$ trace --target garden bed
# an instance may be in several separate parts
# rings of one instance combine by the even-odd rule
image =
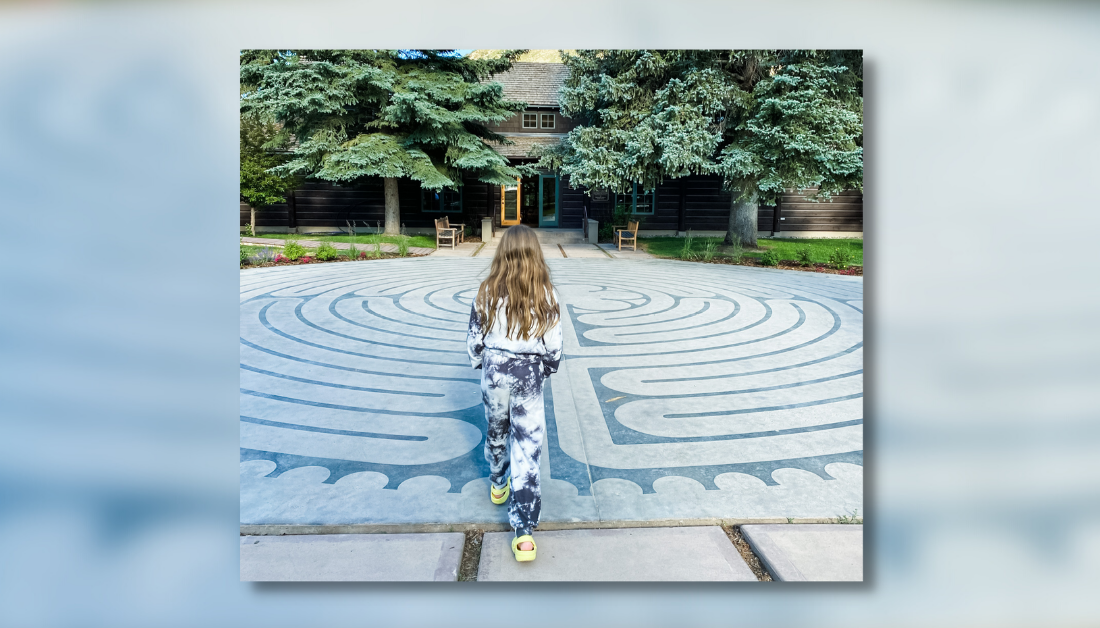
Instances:
[[[720,258],[716,257],[709,260],[700,259],[682,260],[703,263],[748,266],[764,268],[775,268],[785,270],[792,270],[842,275],[863,276],[863,267],[854,265],[842,270],[823,263],[815,263],[805,266],[794,260],[780,260],[778,265],[772,266],[765,265],[760,259],[747,257],[737,260],[730,258]],[[679,258],[663,258],[667,259],[681,259]]]
[[[639,247],[658,258],[705,263],[777,268],[787,270],[859,276],[863,276],[863,239],[798,239],[760,238],[756,248],[740,249],[723,244],[722,238],[694,238],[688,239],[681,237],[653,237],[638,239]]]
[[[401,259],[402,257],[396,254],[384,253],[379,257],[361,257],[356,260],[350,260],[346,256],[342,255],[335,259],[331,260],[320,260],[308,257],[304,257],[294,261],[284,258],[278,259],[275,261],[258,264],[249,263],[240,265],[240,269],[255,268],[262,268],[278,266],[286,266],[310,264],[320,264],[346,262],[350,262],[355,261],[360,262],[384,259]],[[424,257],[424,255],[408,254],[404,258]]]
[[[290,259],[284,255],[279,247],[274,247],[258,245],[241,245],[241,250],[249,254],[250,261],[240,263],[240,269],[253,268],[263,268],[277,266],[284,266],[359,261],[368,261],[380,259],[390,259],[406,257],[420,257],[425,256],[410,253],[403,256],[396,253],[381,252],[377,255],[372,251],[359,251],[359,257],[353,260],[349,258],[346,251],[338,251],[335,259],[322,260],[313,255],[304,255],[295,260]],[[271,260],[267,261],[256,262],[257,254],[266,249]]]

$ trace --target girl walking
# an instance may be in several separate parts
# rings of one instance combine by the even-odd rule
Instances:
[[[490,499],[495,505],[509,501],[509,521],[515,532],[512,549],[517,561],[534,561],[537,548],[531,534],[539,521],[541,506],[539,464],[545,432],[543,380],[558,369],[562,352],[562,336],[558,300],[535,233],[527,226],[517,225],[505,231],[491,265],[489,277],[481,284],[471,310],[467,342],[473,368],[482,370],[482,394],[488,426],[484,453],[490,467]]]

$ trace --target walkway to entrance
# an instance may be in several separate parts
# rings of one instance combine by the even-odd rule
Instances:
[[[597,246],[585,241],[581,229],[538,228],[534,230],[540,242],[544,257],[548,259],[574,258],[619,259],[653,259],[653,256],[641,250],[633,251],[618,251],[613,245],[605,243]],[[432,256],[439,257],[479,257],[492,258],[504,230],[498,229],[493,239],[483,247],[481,243],[469,243],[459,245],[453,249],[446,247],[437,249]]]

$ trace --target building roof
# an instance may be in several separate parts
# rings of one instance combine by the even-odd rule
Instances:
[[[531,150],[537,146],[549,146],[557,144],[561,141],[562,135],[554,134],[533,134],[531,135],[507,135],[508,139],[516,143],[509,145],[501,145],[493,143],[491,146],[495,151],[508,158],[520,158],[531,157]]]
[[[554,63],[517,62],[506,72],[494,76],[492,80],[501,83],[504,89],[504,95],[506,99],[525,102],[531,106],[542,106],[559,107],[558,93],[569,71],[564,64]]]

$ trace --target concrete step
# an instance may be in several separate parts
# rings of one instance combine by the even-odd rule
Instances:
[[[575,244],[583,242],[583,232],[579,229],[547,229],[541,228],[535,230],[536,235],[542,245]]]
[[[240,581],[456,581],[465,537],[462,533],[436,533],[432,534],[351,534],[283,536],[240,536]]]
[[[741,532],[774,579],[782,581],[863,581],[863,526],[848,524],[762,524],[741,526]]]
[[[485,533],[478,575],[478,581],[758,581],[721,528],[717,526],[695,527],[571,530],[535,532],[533,536],[537,545],[537,559],[530,562],[517,563],[511,550],[513,532]]]

